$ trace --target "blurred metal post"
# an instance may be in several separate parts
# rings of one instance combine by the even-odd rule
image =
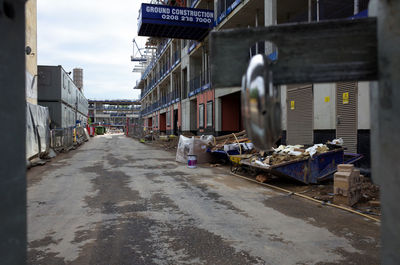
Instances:
[[[0,7],[0,35],[2,39],[0,43],[0,84],[1,88],[0,105],[0,115],[1,119],[0,134],[1,143],[0,166],[0,211],[1,215],[0,222],[0,263],[13,265],[18,264],[26,264],[26,231],[26,157],[25,153],[26,143],[26,130],[25,61],[25,0],[2,0]]]
[[[371,92],[371,109],[375,111],[371,111],[371,140],[372,174],[374,181],[381,185],[381,200],[382,214],[381,233],[382,241],[381,256],[382,264],[400,264],[400,165],[399,161],[400,155],[400,82],[400,1],[382,0],[377,1],[371,1],[371,5],[375,5],[377,13],[378,53],[379,77],[379,86],[372,87]]]

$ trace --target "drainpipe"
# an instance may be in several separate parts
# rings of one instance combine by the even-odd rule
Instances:
[[[264,9],[265,19],[264,23],[265,27],[278,24],[277,23],[277,0],[265,0]],[[268,43],[266,43],[265,48],[265,53],[268,54],[272,53],[273,51],[273,46]]]
[[[258,25],[258,14],[259,12],[258,11],[260,10],[256,9],[255,20],[255,26],[257,29]],[[256,46],[256,54],[260,53],[259,52],[259,46],[257,41]]]
[[[319,22],[320,18],[320,13],[319,10],[320,12],[319,7],[319,0],[317,0],[317,22]]]
[[[359,0],[354,0],[354,15],[358,14],[359,12]]]
[[[308,22],[311,22],[312,20],[312,0],[308,0]]]

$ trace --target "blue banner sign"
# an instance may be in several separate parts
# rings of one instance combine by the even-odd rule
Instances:
[[[163,5],[145,4],[143,2],[139,15],[138,27],[139,31],[139,36],[144,36],[167,37],[174,38],[197,39],[205,33],[204,29],[208,30],[213,27],[214,19],[214,11],[210,10],[190,8],[186,8]],[[188,32],[192,30],[195,32]]]

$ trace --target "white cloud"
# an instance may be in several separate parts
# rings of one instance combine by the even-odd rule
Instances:
[[[132,40],[137,34],[137,19],[141,1],[129,0],[116,0],[112,1],[106,0],[38,0],[38,64],[51,65],[61,65],[68,71],[75,67],[82,67],[84,71],[84,90],[87,98],[137,98],[140,92],[132,89],[140,75],[132,73],[133,65],[129,60],[132,53]],[[143,44],[145,40],[141,38],[138,42]]]

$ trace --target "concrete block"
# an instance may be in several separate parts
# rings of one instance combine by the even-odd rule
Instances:
[[[350,172],[336,172],[334,175],[334,187],[337,187],[341,189],[348,189],[360,187],[362,183],[361,178],[360,171],[355,169],[354,171]]]
[[[334,188],[344,189],[347,190],[351,188],[350,181],[346,179],[339,178],[335,178],[334,181]]]
[[[334,181],[337,180],[343,180],[350,181],[352,172],[336,172],[334,175]]]
[[[334,194],[335,196],[338,195],[346,196],[347,198],[349,191],[349,190],[344,188],[338,187],[334,187]]]
[[[352,164],[339,164],[337,167],[337,171],[340,172],[352,172],[354,169],[354,165]]]
[[[341,195],[334,195],[334,203],[339,205],[341,204],[345,205],[352,206],[357,203],[360,199],[362,194],[361,192],[361,188],[353,188],[349,190],[348,191],[347,196]]]

